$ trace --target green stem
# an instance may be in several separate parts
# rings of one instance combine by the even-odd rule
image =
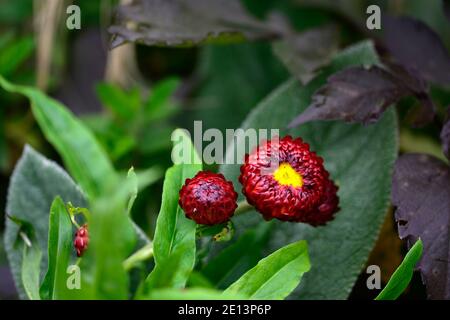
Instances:
[[[124,269],[127,271],[131,270],[134,267],[141,262],[149,259],[154,256],[153,255],[153,243],[149,243],[137,251],[124,261],[123,264]]]
[[[235,211],[234,216],[240,215],[244,213],[248,212],[254,209],[246,200],[244,200],[239,202],[238,201],[238,206],[236,210]]]

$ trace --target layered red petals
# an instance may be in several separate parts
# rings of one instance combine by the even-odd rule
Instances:
[[[234,189],[232,182],[227,181],[222,174],[216,174],[211,172],[203,171],[197,174],[194,178],[186,180],[180,192],[179,204],[184,211],[187,218],[194,220],[197,224],[212,225],[223,223],[229,220],[237,207],[236,201],[238,196]]]
[[[267,141],[256,148],[250,155],[246,155],[245,162],[241,167],[241,174],[238,181],[244,186],[242,190],[248,201],[253,206],[268,220],[274,218],[285,221],[305,222],[315,226],[324,224],[332,219],[334,214],[338,209],[337,187],[329,177],[329,173],[325,170],[322,159],[309,149],[309,145],[299,138],[293,139],[289,135],[280,140]],[[290,169],[283,174],[288,176],[286,181],[279,179],[275,172],[282,165]]]

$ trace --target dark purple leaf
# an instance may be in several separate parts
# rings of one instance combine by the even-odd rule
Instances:
[[[434,118],[435,114],[435,106],[433,102],[428,94],[421,95],[416,95],[420,103],[418,107],[413,110],[410,114],[410,121],[412,122],[412,126],[417,127],[421,127],[432,122]]]
[[[287,35],[281,40],[273,44],[274,53],[279,57],[289,71],[295,76],[304,84],[311,80],[314,77],[317,70],[328,63],[333,55],[338,49],[339,35],[337,31],[337,26],[333,25],[328,25],[323,27],[308,30],[302,33]]]
[[[450,84],[450,55],[436,32],[435,32],[424,23],[413,18],[407,17],[392,17],[384,14],[382,22],[383,31],[383,41],[390,54],[395,58],[396,62],[408,69],[417,71],[425,80],[444,85]]]
[[[447,114],[448,113],[446,122],[445,122],[441,132],[441,137],[444,154],[446,155],[449,160],[450,160],[450,105],[447,110]]]
[[[450,233],[450,169],[447,164],[431,156],[423,154],[405,154],[398,159],[395,166],[392,189],[392,200],[396,210],[395,217],[398,224],[398,231],[401,239],[406,239],[409,247],[414,244],[418,237],[422,239],[424,246],[423,256],[418,266],[422,274],[422,278],[427,288],[428,298],[433,299],[450,299]]]
[[[174,46],[185,46],[214,41],[227,42],[233,42],[243,38],[252,40],[257,39],[276,38],[284,31],[286,26],[279,16],[271,16],[268,21],[263,22],[249,15],[241,4],[239,0],[152,0],[136,0],[128,5],[120,6],[118,10],[118,22],[108,30],[115,36],[112,44],[113,48],[125,42],[137,42],[149,45]]]
[[[434,118],[436,111],[435,106],[429,94],[429,87],[427,82],[414,70],[408,69],[402,66],[388,62],[387,64],[391,73],[406,87],[410,90],[413,95],[417,98],[420,104],[417,108],[411,109],[409,116],[409,118],[413,126],[417,127],[421,127],[431,122]]]
[[[443,5],[444,13],[449,21],[450,21],[450,0],[443,0]]]
[[[389,105],[394,103],[404,96],[410,93],[410,90],[405,86],[395,77],[384,69],[374,66],[369,68],[361,67],[351,67],[335,74],[328,78],[326,85],[322,87],[313,95],[311,104],[305,111],[292,121],[289,127],[294,127],[300,124],[313,120],[334,120],[339,119],[348,122],[361,122],[366,124],[376,122]]]

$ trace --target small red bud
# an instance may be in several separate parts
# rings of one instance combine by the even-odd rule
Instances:
[[[197,224],[211,225],[220,224],[229,220],[234,213],[237,206],[236,201],[238,196],[234,189],[232,182],[226,180],[222,174],[217,174],[206,171],[200,171],[194,178],[186,180],[184,186],[181,188],[179,202],[185,213],[187,218],[194,220]]]
[[[77,230],[74,241],[74,246],[76,250],[78,258],[79,257],[81,257],[86,249],[87,249],[89,241],[89,236],[87,227],[87,223]]]

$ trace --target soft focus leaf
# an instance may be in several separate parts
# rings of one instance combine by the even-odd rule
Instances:
[[[339,40],[336,30],[336,26],[327,26],[309,30],[302,33],[287,36],[282,40],[273,44],[274,53],[279,57],[291,74],[295,76],[304,84],[311,80],[315,75],[316,71],[321,67],[325,65],[330,61],[333,54],[337,51]]]
[[[141,104],[141,99],[139,90],[135,89],[128,92],[125,91],[116,85],[108,83],[101,83],[96,86],[96,92],[104,106],[109,108],[115,115],[122,119],[127,120],[132,119],[136,112],[139,108]]]
[[[156,181],[162,176],[163,172],[158,168],[150,168],[146,170],[136,173],[132,167],[128,172],[127,177],[129,189],[129,196],[127,208],[127,212],[131,217],[131,211],[135,201],[138,195],[139,190],[143,189]],[[133,221],[133,226],[138,239],[137,243],[137,247],[141,248],[149,244],[151,241],[142,229],[137,225]]]
[[[40,288],[40,294],[42,299],[57,300],[61,298],[63,292],[68,290],[67,285],[67,279],[68,277],[67,270],[74,252],[73,241],[73,233],[72,224],[69,213],[67,211],[64,203],[60,197],[56,197],[52,204],[50,211],[49,226],[48,255],[48,269]]]
[[[222,129],[238,127],[249,111],[262,99],[286,79],[288,74],[282,64],[274,55],[269,44],[263,43],[246,43],[237,45],[223,46],[209,46],[202,49],[199,59],[200,63],[197,73],[202,85],[196,93],[193,102],[190,106],[193,110],[189,119],[191,124],[193,120],[202,119],[203,129],[212,128]],[[238,83],[240,90],[235,90]]]
[[[235,293],[249,296],[250,299],[281,300],[288,296],[298,285],[304,273],[310,271],[310,263],[307,250],[307,246],[305,241],[299,241],[281,248],[267,257],[259,261],[257,265],[246,273],[229,287],[225,291],[225,293]]]
[[[42,257],[42,252],[35,242],[31,246],[25,245],[23,247],[23,254],[21,274],[24,291],[26,292],[27,297],[31,300],[40,300],[39,290],[40,274],[40,265]]]
[[[63,299],[104,299],[123,300],[129,298],[129,291],[130,281],[129,276],[123,265],[124,261],[130,256],[136,244],[136,238],[135,229],[131,220],[126,211],[128,188],[124,186],[124,190],[117,190],[107,197],[96,200],[91,209],[92,214],[88,222],[90,240],[89,245],[83,257],[80,265],[81,279],[81,289],[68,291]]]
[[[403,292],[406,289],[412,278],[415,266],[421,258],[423,249],[423,245],[421,240],[419,239],[411,248],[400,265],[393,274],[389,281],[385,287],[376,298],[376,300],[394,300],[398,298]]]
[[[118,12],[119,20],[118,24],[111,26],[109,30],[116,37],[112,45],[117,46],[126,41],[143,43],[147,45],[178,46],[185,46],[211,42],[232,42],[250,39],[272,38],[278,36],[284,30],[284,25],[273,19],[264,23],[248,15],[239,0],[218,0],[214,1],[204,0],[175,0],[171,1],[157,0],[139,0],[127,5],[119,7]],[[134,27],[130,27],[131,21]]]
[[[138,179],[133,167],[128,171],[127,176],[127,181],[128,179],[130,183],[129,200],[128,199],[127,213],[130,215],[133,206],[138,194]]]
[[[210,260],[202,270],[202,273],[219,288],[225,288],[235,281],[244,273],[256,265],[256,264],[263,256],[262,250],[267,244],[270,233],[271,225],[270,223],[265,223],[248,230],[240,236],[234,243],[220,251],[215,257]]]
[[[288,134],[303,138],[317,154],[323,157],[325,166],[339,186],[339,193],[341,210],[327,226],[314,228],[300,223],[275,222],[266,252],[271,252],[297,240],[303,239],[308,242],[312,268],[304,277],[300,286],[293,294],[292,298],[309,299],[343,299],[347,298],[374,244],[389,204],[392,167],[397,154],[397,126],[394,110],[388,110],[379,122],[369,127],[358,125],[351,125],[340,122],[311,122],[289,130],[284,129],[293,118],[307,107],[314,92],[322,85],[330,74],[352,65],[375,64],[378,60],[371,42],[364,42],[356,45],[338,54],[329,66],[315,79],[306,86],[301,86],[296,80],[291,80],[282,85],[257,106],[242,125],[243,129],[251,128],[260,129],[280,129],[280,137]],[[229,165],[221,166],[221,172],[237,186],[240,165]],[[236,229],[242,228],[250,218],[241,216],[234,218]],[[264,223],[260,217],[256,222]],[[230,153],[235,151],[230,147]]]
[[[444,154],[446,155],[449,160],[450,158],[450,105],[448,108],[447,114],[448,112],[448,118],[446,122],[444,124],[440,135],[442,142]]]
[[[153,291],[146,296],[145,299],[154,300],[242,300],[247,298],[243,295],[229,293],[225,293],[217,290],[212,289],[200,288],[190,288],[188,289],[158,289]]]
[[[387,15],[383,15],[382,26],[383,24],[383,40],[386,47],[399,64],[403,65],[405,68],[415,70],[426,80],[439,84],[446,85],[450,85],[450,54],[442,42],[437,33],[424,23],[411,17],[392,17]]]
[[[392,204],[397,207],[395,217],[398,224],[398,231],[401,239],[406,239],[410,248],[419,237],[423,242],[423,256],[418,266],[427,289],[429,299],[450,299],[450,281],[449,268],[450,252],[449,248],[450,238],[450,170],[447,164],[431,156],[422,154],[405,154],[398,159],[396,163],[392,185]]]
[[[450,21],[450,1],[448,0],[443,0],[443,6],[444,12],[448,20]]]
[[[94,198],[106,190],[108,185],[114,183],[117,178],[116,173],[109,160],[91,132],[61,104],[55,100],[47,96],[42,92],[32,87],[20,86],[11,84],[2,77],[0,77],[0,85],[6,90],[27,96],[31,101],[33,113],[41,129],[48,140],[58,151],[63,159],[66,167],[74,178],[82,188],[89,198]]]
[[[0,51],[0,75],[7,76],[11,75],[26,59],[30,57],[35,47],[33,37],[25,37],[17,40],[11,43]]]
[[[178,111],[171,99],[180,84],[180,80],[177,78],[167,78],[157,83],[151,88],[151,92],[147,100],[144,105],[144,113],[146,121],[155,121],[164,119]]]
[[[152,288],[161,286],[154,284],[158,282],[158,274],[169,271],[174,275],[170,285],[177,288],[184,287],[194,266],[196,247],[195,241],[196,229],[196,223],[186,218],[184,213],[178,204],[179,196],[179,191],[187,178],[192,178],[196,173],[202,169],[201,162],[190,140],[183,131],[179,130],[173,134],[182,139],[183,146],[183,152],[189,152],[193,158],[192,164],[186,163],[176,164],[167,170],[164,182],[161,207],[157,221],[154,239],[154,257],[156,266],[147,279],[143,291],[144,296]],[[169,269],[165,266],[175,258],[180,260],[178,268]],[[177,159],[172,160],[177,163]]]
[[[9,159],[9,152],[6,139],[5,132],[5,113],[4,109],[0,108],[0,171],[4,171],[8,165]]]
[[[70,201],[76,206],[85,207],[86,203],[82,193],[65,171],[55,163],[45,158],[30,147],[26,146],[22,155],[14,170],[10,181],[6,211],[8,215],[31,226],[36,240],[35,246],[41,250],[43,257],[40,266],[40,274],[42,278],[47,270],[47,252],[49,228],[49,214],[52,202],[57,195],[66,201]],[[20,273],[23,251],[23,239],[18,235],[22,230],[20,226],[10,219],[6,218],[6,228],[4,237],[5,247],[12,272],[20,297],[24,299],[26,298],[23,288]]]

